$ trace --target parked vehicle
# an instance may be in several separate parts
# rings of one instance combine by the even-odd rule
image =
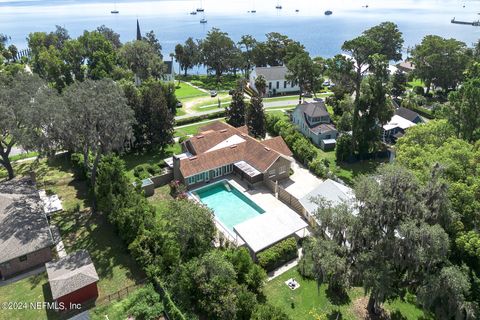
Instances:
[[[210,96],[212,97],[216,97],[218,95],[217,91],[213,90],[210,91]]]

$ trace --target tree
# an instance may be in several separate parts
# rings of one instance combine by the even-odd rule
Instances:
[[[200,314],[209,319],[234,319],[238,311],[238,298],[237,294],[239,287],[235,280],[236,274],[232,264],[226,259],[221,251],[214,250],[207,253],[200,258],[196,258],[191,260],[184,265],[180,267],[175,277],[176,285],[176,296],[191,306]]]
[[[100,25],[102,26],[97,27],[96,31],[98,31],[104,38],[108,40],[115,49],[119,49],[122,45],[121,41],[120,40],[120,35],[110,28],[109,28],[104,25]]]
[[[449,110],[448,115],[449,121],[456,131],[458,137],[462,138],[470,142],[474,142],[480,139],[480,78],[476,79],[472,79],[465,81],[458,90],[450,93],[449,98]]]
[[[232,95],[232,100],[230,104],[226,109],[226,115],[227,123],[235,127],[239,127],[245,125],[246,106],[244,94],[244,86],[246,85],[244,81],[239,81],[237,87],[234,91]]]
[[[186,40],[185,45],[177,44],[175,48],[175,59],[180,63],[180,68],[184,70],[186,77],[188,70],[192,68],[199,63],[199,59],[200,49],[197,43],[190,37]]]
[[[363,36],[364,35],[379,44],[380,44],[379,50],[372,53],[377,53],[385,56],[387,60],[397,61],[402,59],[402,49],[404,41],[402,33],[399,31],[398,27],[395,23],[391,22],[382,22],[382,23],[367,30],[363,32]]]
[[[64,43],[64,46],[61,52],[61,59],[65,61],[65,72],[74,80],[79,81],[83,81],[85,78],[85,57],[86,55],[84,46],[77,40],[69,40]]]
[[[299,85],[300,88],[299,103],[301,103],[303,93],[310,91],[314,91],[321,76],[319,65],[314,63],[306,51],[302,53],[297,54],[290,60],[286,64],[288,71],[286,77],[292,84]]]
[[[248,78],[248,74],[251,69],[253,64],[254,64],[253,51],[257,45],[257,41],[253,36],[249,35],[243,35],[242,34],[241,39],[238,43],[239,46],[242,51],[242,53],[245,63],[245,74]]]
[[[246,122],[248,129],[249,134],[257,138],[264,138],[266,134],[266,124],[265,115],[263,107],[262,93],[266,87],[265,79],[261,76],[256,79],[255,84],[258,91],[258,95],[252,95],[250,103],[247,107],[246,112]]]
[[[426,308],[434,313],[437,319],[443,320],[456,319],[477,319],[479,315],[479,307],[478,302],[473,302],[469,299],[471,286],[466,269],[456,266],[443,267],[439,273],[429,275],[428,280],[425,285],[419,289],[418,299]]]
[[[146,81],[140,89],[142,97],[142,106],[140,110],[135,110],[135,115],[138,125],[142,127],[141,134],[136,136],[138,139],[137,147],[154,148],[162,149],[173,142],[173,134],[174,118],[169,107],[169,103],[167,99],[169,93],[169,89],[174,90],[166,86],[160,81]]]
[[[391,83],[392,90],[391,88],[391,93],[393,97],[397,98],[401,96],[405,93],[406,90],[407,78],[405,73],[399,70],[397,70],[393,75],[391,81],[392,85]]]
[[[212,213],[210,209],[195,204],[186,200],[177,200],[169,203],[169,209],[164,218],[167,221],[166,230],[174,236],[180,252],[182,261],[187,261],[195,257],[198,257],[210,250],[216,234],[215,226],[212,217]]]
[[[32,126],[32,119],[30,116],[38,106],[34,99],[39,95],[39,91],[46,90],[46,84],[36,75],[30,75],[24,72],[20,72],[12,76],[4,75],[0,75],[0,163],[7,171],[9,179],[13,179],[15,175],[9,156],[12,149],[15,145],[28,146],[27,142],[32,141],[32,136],[36,132]]]
[[[378,314],[380,304],[387,299],[400,295],[402,291],[407,289],[414,290],[416,283],[422,283],[430,274],[435,274],[446,260],[449,247],[449,241],[448,236],[440,224],[444,217],[449,215],[446,194],[446,188],[434,189],[443,191],[434,195],[430,190],[430,186],[421,186],[410,172],[398,166],[386,166],[379,169],[377,175],[360,179],[355,189],[358,213],[350,242],[355,251],[355,267],[366,291],[370,294],[367,309],[372,314]],[[443,184],[439,180],[437,175],[432,175],[432,183],[437,186]],[[436,199],[438,206],[431,207],[432,196]]]
[[[431,86],[440,87],[444,90],[455,88],[463,78],[463,73],[465,70],[469,59],[466,53],[466,47],[465,43],[452,39],[445,39],[439,36],[428,35],[423,38],[423,41],[412,50],[412,61],[415,66],[414,75],[425,82],[428,92]]]
[[[362,93],[355,105],[352,124],[352,140],[353,150],[362,155],[371,152],[375,152],[378,147],[381,132],[379,125],[383,125],[389,121],[393,115],[393,108],[389,100],[387,100],[387,89],[385,86],[388,80],[387,62],[385,61],[383,56],[374,54],[370,59],[371,63],[370,69],[373,74],[365,78],[362,84]]]
[[[336,156],[336,160],[341,162],[347,160],[349,156],[353,155],[353,151],[351,147],[352,145],[352,138],[350,134],[342,134],[337,140],[336,148],[335,150]]]
[[[199,44],[202,52],[202,63],[215,72],[217,82],[219,82],[223,73],[229,70],[231,59],[236,49],[235,44],[232,39],[228,35],[228,33],[220,31],[221,29],[213,28],[207,33],[207,37]]]
[[[146,41],[154,51],[160,58],[162,61],[163,57],[161,51],[162,51],[162,47],[153,30],[152,30],[148,32],[147,32],[145,36],[142,40]]]
[[[260,97],[263,97],[266,92],[267,84],[266,80],[262,74],[255,79],[255,85],[257,92]]]
[[[293,41],[287,36],[276,32],[272,32],[265,35],[267,39],[265,43],[264,51],[266,62],[269,66],[277,66],[286,64],[285,58],[287,54],[287,45]]]
[[[127,66],[136,76],[136,84],[139,85],[143,81],[153,76],[155,79],[159,79],[162,75],[164,66],[162,58],[154,47],[148,42],[144,40],[136,41],[126,43],[121,49],[120,55],[124,60]]]
[[[326,61],[326,68],[325,73],[335,84],[332,90],[337,100],[342,99],[346,94],[351,95],[354,91],[355,87],[355,83],[354,81],[355,77],[354,64],[352,60],[347,58],[342,55],[336,55],[336,56]]]
[[[87,64],[87,74],[88,78],[95,80],[106,78],[110,77],[114,69],[117,58],[115,49],[109,40],[101,33],[97,31],[84,31],[84,33],[77,39],[84,47],[85,60]]]
[[[121,151],[132,137],[132,125],[134,121],[134,112],[127,104],[122,89],[112,81],[107,79],[97,81],[89,80],[79,83],[74,83],[64,91],[64,108],[63,113],[64,119],[59,125],[63,133],[63,142],[66,149],[82,153],[85,168],[91,177],[91,185],[95,186],[98,165],[102,156],[112,151]]]

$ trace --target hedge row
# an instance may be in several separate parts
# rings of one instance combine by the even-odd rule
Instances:
[[[134,176],[137,178],[141,179],[141,180],[149,178],[149,177],[161,174],[163,172],[163,168],[162,165],[158,164],[140,164],[142,165],[137,165],[134,169]]]
[[[271,271],[289,261],[297,257],[298,254],[297,249],[297,243],[295,237],[290,237],[261,252],[257,254],[258,264],[267,271]]]
[[[203,120],[207,120],[225,117],[225,110],[221,110],[216,112],[204,114],[202,115],[189,117],[176,120],[176,126],[185,125],[198,122]]]
[[[435,118],[432,112],[428,109],[426,109],[422,107],[411,107],[411,110],[416,112],[422,116],[423,116],[428,119],[433,119]]]
[[[171,298],[169,293],[158,278],[159,277],[154,277],[153,279],[154,285],[157,291],[160,295],[162,299],[164,310],[170,320],[187,320],[187,317],[180,311]]]

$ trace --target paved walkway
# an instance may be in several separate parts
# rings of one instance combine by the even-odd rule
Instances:
[[[52,225],[51,228],[52,235],[54,240],[54,242],[56,245],[56,250],[59,258],[63,258],[63,257],[67,256],[67,254],[62,240],[61,237],[58,227],[54,225]]]
[[[45,266],[44,265],[35,269],[25,272],[14,277],[10,278],[6,280],[0,281],[0,287],[5,286],[20,280],[27,278],[31,276],[37,275],[41,273],[46,272]]]
[[[280,267],[269,273],[268,272],[268,277],[267,281],[271,281],[272,280],[291,269],[297,266],[299,261],[303,255],[301,247],[299,250],[298,248],[298,257],[288,262],[284,265]]]

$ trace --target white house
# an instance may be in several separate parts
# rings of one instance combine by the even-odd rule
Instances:
[[[411,110],[402,107],[398,107],[395,111],[394,115],[390,121],[382,127],[382,138],[384,142],[388,142],[395,143],[398,138],[402,137],[407,129],[416,125],[416,124],[423,123],[424,121],[419,114]]]
[[[255,85],[255,81],[257,77],[261,75],[265,78],[267,85],[267,92],[268,96],[280,95],[297,93],[300,91],[300,87],[298,85],[294,85],[290,82],[286,80],[286,75],[288,71],[285,66],[276,66],[274,67],[255,67],[250,74],[249,83],[251,88],[256,89]]]
[[[330,150],[334,148],[336,143],[336,139],[338,136],[338,132],[336,128],[332,123],[330,116],[323,101],[315,101],[317,102],[303,103],[298,105],[294,110],[292,114],[292,121],[296,126],[306,137],[311,139],[314,144],[325,150]]]

